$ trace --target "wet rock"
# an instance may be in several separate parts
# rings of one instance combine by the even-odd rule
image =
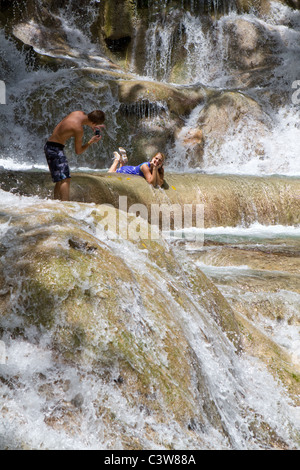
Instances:
[[[217,154],[221,154],[221,147],[230,135],[235,136],[242,133],[245,126],[251,122],[253,126],[249,127],[255,130],[256,139],[254,140],[250,130],[248,134],[248,140],[242,142],[244,149],[251,148],[250,152],[260,154],[262,151],[259,141],[256,146],[257,136],[262,137],[268,133],[269,129],[269,119],[264,113],[260,105],[252,99],[241,93],[237,92],[224,92],[210,98],[199,115],[198,126],[202,130],[206,148],[207,158],[215,159]]]
[[[165,176],[166,184],[162,190],[154,190],[143,178],[106,174],[102,175],[83,173],[72,173],[71,200],[80,202],[93,203],[100,205],[110,204],[117,208],[121,207],[119,196],[126,196],[126,212],[136,203],[144,204],[146,209],[145,213],[151,223],[152,205],[165,203],[172,204],[179,204],[181,208],[186,204],[192,204],[195,211],[197,204],[204,204],[206,227],[217,226],[225,226],[248,225],[255,221],[264,224],[296,225],[300,223],[299,204],[299,178],[239,176],[229,175],[209,175],[190,173],[177,174],[166,171]],[[53,185],[50,177],[47,173],[3,172],[0,176],[0,188],[6,191],[13,189],[20,195],[38,195],[42,197],[50,197],[53,190]],[[75,235],[71,243],[79,249],[93,250],[93,243],[86,246]]]
[[[89,243],[78,240],[69,239],[69,241],[68,242],[71,248],[89,253],[95,252],[98,249],[96,248],[98,247],[89,245]]]
[[[84,398],[82,394],[80,393],[78,393],[72,398],[71,403],[72,405],[77,408],[81,408],[84,402]]]
[[[271,0],[237,0],[237,5],[241,12],[248,12],[252,10],[250,9],[254,9],[257,11],[262,14],[265,14],[269,12],[271,3]],[[300,8],[300,5],[299,0],[275,0],[275,2],[284,4],[290,7],[298,9]]]
[[[131,242],[133,250],[142,254],[147,270],[138,262],[133,266],[127,258],[122,259],[105,237],[105,232],[100,229],[101,215],[96,206],[91,207],[89,225],[94,218],[100,238],[96,239],[77,224],[71,215],[71,206],[53,208],[53,212],[42,203],[38,206],[23,208],[13,224],[27,227],[26,231],[16,232],[16,237],[21,237],[22,243],[15,241],[18,252],[18,261],[12,264],[8,262],[12,252],[6,255],[4,278],[15,278],[11,290],[15,300],[5,312],[1,312],[1,320],[16,315],[16,304],[21,327],[17,331],[11,323],[11,334],[27,336],[26,331],[35,325],[36,330],[49,331],[54,355],[67,363],[80,365],[97,370],[113,370],[117,366],[120,372],[115,382],[122,386],[118,388],[127,400],[135,402],[138,393],[141,404],[155,415],[162,407],[168,409],[185,428],[186,414],[191,415],[195,408],[201,408],[201,402],[195,401],[193,379],[193,363],[189,358],[193,353],[176,318],[176,311],[189,304],[198,314],[202,314],[190,300],[185,287],[179,283],[176,288],[170,284],[170,292],[161,289],[161,284],[177,271],[179,276],[182,269],[170,249],[162,239]],[[74,416],[59,397],[47,415],[47,424],[55,427],[66,421],[71,427]],[[235,341],[231,334],[234,320],[229,327],[229,316],[223,322],[224,299],[217,295],[212,305],[207,304],[217,321],[224,329],[229,328],[228,335]],[[85,249],[70,249],[68,240],[75,240],[97,247],[92,257]],[[83,396],[79,392],[70,402],[76,408],[82,408]],[[203,381],[197,385],[202,389],[202,397],[209,392]],[[63,388],[65,383],[57,380],[57,386]],[[151,398],[156,390],[159,401]],[[207,280],[203,279],[203,289],[207,289]],[[154,258],[158,267],[151,268]],[[111,215],[117,210],[108,207]],[[90,295],[85,294],[88,285]],[[35,218],[36,229],[32,229]],[[20,291],[20,277],[23,285]],[[114,243],[123,245],[121,240]],[[78,210],[77,202],[73,209]],[[101,295],[104,289],[107,296]],[[198,276],[197,284],[202,282]]]

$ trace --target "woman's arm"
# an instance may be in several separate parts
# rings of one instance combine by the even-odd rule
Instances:
[[[164,182],[163,178],[159,173],[159,168],[152,165],[151,166],[152,171],[150,170],[148,165],[146,164],[145,164],[141,166],[141,170],[143,173],[147,182],[152,185],[155,186],[162,186],[163,182]]]

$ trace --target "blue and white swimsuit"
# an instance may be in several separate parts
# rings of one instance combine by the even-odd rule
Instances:
[[[67,159],[64,153],[64,145],[56,142],[47,141],[44,147],[44,149],[48,164],[51,174],[53,182],[56,183],[70,178],[70,171]]]
[[[144,177],[144,175],[141,169],[141,165],[142,166],[145,164],[147,164],[150,170],[151,163],[150,165],[150,162],[145,162],[137,166],[124,166],[116,170],[118,171],[115,172],[119,173],[135,175],[140,175],[138,176]]]

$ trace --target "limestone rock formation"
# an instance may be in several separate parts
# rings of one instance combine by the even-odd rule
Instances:
[[[195,215],[197,204],[204,206],[206,227],[249,225],[256,222],[266,225],[296,225],[300,223],[299,202],[299,178],[285,178],[278,176],[264,177],[224,175],[185,174],[165,173],[165,184],[162,189],[155,189],[139,176],[111,174],[83,173],[72,174],[71,197],[72,201],[100,204],[108,204],[118,209],[120,205],[120,196],[126,198],[126,204],[123,208],[126,212],[140,204],[145,205],[145,218],[150,224],[151,220],[152,207],[163,205],[170,208],[168,215],[173,220],[171,207],[178,205],[183,211],[185,205],[191,205]],[[48,173],[9,172],[4,171],[0,173],[0,189],[27,196],[36,195],[40,197],[52,199],[53,195],[53,184]],[[193,221],[195,227],[196,220],[194,216]]]
[[[0,276],[1,281],[0,296],[1,328],[14,340],[40,348],[40,353],[45,355],[44,348],[51,351],[51,366],[46,363],[39,374],[39,364],[25,373],[37,401],[43,401],[44,427],[72,435],[83,431],[82,420],[88,418],[90,408],[94,410],[95,434],[104,442],[118,439],[122,448],[143,449],[150,445],[163,445],[159,430],[171,415],[174,427],[189,446],[206,448],[210,445],[205,441],[205,430],[214,429],[222,437],[224,445],[230,438],[230,431],[224,423],[219,411],[214,391],[193,348],[201,348],[203,354],[212,354],[216,362],[225,360],[228,354],[239,354],[245,349],[268,363],[275,377],[279,376],[287,383],[291,397],[297,399],[299,377],[288,356],[242,317],[235,313],[215,286],[192,262],[187,260],[180,251],[175,252],[163,239],[124,238],[124,225],[136,224],[129,214],[125,216],[112,207],[71,203],[58,205],[54,202],[29,199],[19,208],[9,203],[5,212],[1,213],[1,222],[7,228],[0,245],[2,261]],[[288,446],[272,428],[264,426],[259,417],[253,416],[253,440],[263,440],[266,446],[284,448]],[[84,396],[81,392],[72,392],[72,380],[68,380],[65,368],[79,377],[83,388],[97,382],[93,395]],[[14,396],[22,389],[24,375],[21,371],[14,375]],[[166,435],[163,440],[164,448],[179,446],[176,435],[171,438]],[[7,420],[12,413],[9,392],[4,416]],[[6,371],[2,370],[0,377],[3,387],[7,386]],[[229,368],[225,373],[227,380],[237,381]],[[114,234],[111,221],[117,217],[120,221]],[[148,224],[140,220],[141,235]],[[113,393],[114,400],[109,399],[107,392]],[[139,415],[144,424],[138,426]],[[118,403],[122,403],[122,413],[118,408]],[[55,370],[55,380],[50,379]]]

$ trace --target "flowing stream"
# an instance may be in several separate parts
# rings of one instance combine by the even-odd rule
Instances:
[[[157,286],[167,298],[174,322],[179,322],[185,337],[195,355],[194,360],[201,366],[210,399],[216,404],[222,425],[207,418],[199,425],[195,418],[191,425],[194,433],[185,430],[172,418],[167,409],[162,422],[152,413],[139,406],[139,395],[135,404],[123,395],[117,383],[119,367],[117,362],[110,367],[111,380],[107,380],[101,369],[95,374],[89,361],[98,354],[81,347],[87,358],[83,365],[69,364],[57,357],[50,348],[55,330],[44,330],[32,325],[26,327],[22,338],[15,335],[16,329],[22,329],[29,313],[30,291],[26,285],[26,275],[18,269],[18,274],[10,264],[11,259],[26,257],[26,243],[31,249],[30,228],[23,246],[18,242],[19,222],[24,217],[36,222],[35,230],[43,225],[42,219],[64,210],[51,201],[44,201],[37,198],[22,198],[1,192],[1,233],[2,261],[6,263],[4,274],[11,290],[11,314],[1,320],[2,340],[6,346],[7,363],[1,366],[1,402],[2,418],[0,426],[1,446],[5,448],[98,449],[118,449],[124,446],[121,436],[122,427],[131,443],[138,438],[145,449],[173,448],[178,449],[216,448],[221,449],[256,449],[268,447],[264,441],[266,429],[271,428],[277,435],[275,446],[296,446],[299,421],[299,410],[287,396],[283,386],[275,380],[262,362],[250,355],[236,355],[234,347],[218,327],[195,295],[190,298],[191,303],[179,308],[174,299],[168,292],[166,275],[157,266],[153,272],[145,261],[145,254],[128,242],[108,240],[104,233],[91,222],[95,206],[72,204],[66,207],[65,222],[67,230],[76,222],[76,230],[82,230],[94,236],[94,243],[106,243],[107,249],[116,254],[133,272],[142,271],[152,286]],[[293,281],[299,282],[299,274],[295,273],[288,277],[288,273],[254,269],[243,260],[226,262],[213,251],[252,244],[266,246],[265,238],[277,246],[295,249],[292,243],[299,242],[299,230],[281,226],[265,227],[255,225],[249,228],[213,229],[205,231],[205,237],[209,244],[205,250],[187,255],[179,248],[176,255],[184,268],[192,269],[190,256],[213,281],[234,306],[241,302],[244,309],[256,307],[256,325],[269,337],[289,351],[295,364],[299,364],[299,292],[293,292]],[[154,313],[141,307],[137,297],[136,302],[130,301],[130,323],[137,341],[146,341],[148,354],[164,355],[164,330],[160,330],[155,344],[151,344],[147,330],[154,327],[156,321]],[[97,319],[97,335],[107,332],[101,341],[110,342],[107,318]],[[85,290],[94,289],[87,276],[81,278],[76,275],[77,285]],[[107,433],[107,413],[114,415],[117,424]],[[267,317],[259,301],[274,303]],[[58,321],[63,324],[60,312],[62,298],[56,297]],[[267,277],[279,278],[280,288],[274,288]],[[67,256],[64,245],[56,247],[57,255]],[[164,358],[158,356],[157,360],[168,363],[167,353]],[[263,428],[261,435],[255,431],[255,426]],[[163,398],[158,396],[156,400],[163,406]],[[176,278],[168,279],[175,286]],[[61,294],[64,298],[69,295],[67,291]],[[66,423],[66,427],[60,427],[61,421]],[[249,264],[254,257],[250,252]],[[194,410],[196,415],[204,410]],[[126,298],[122,307],[126,309]]]

